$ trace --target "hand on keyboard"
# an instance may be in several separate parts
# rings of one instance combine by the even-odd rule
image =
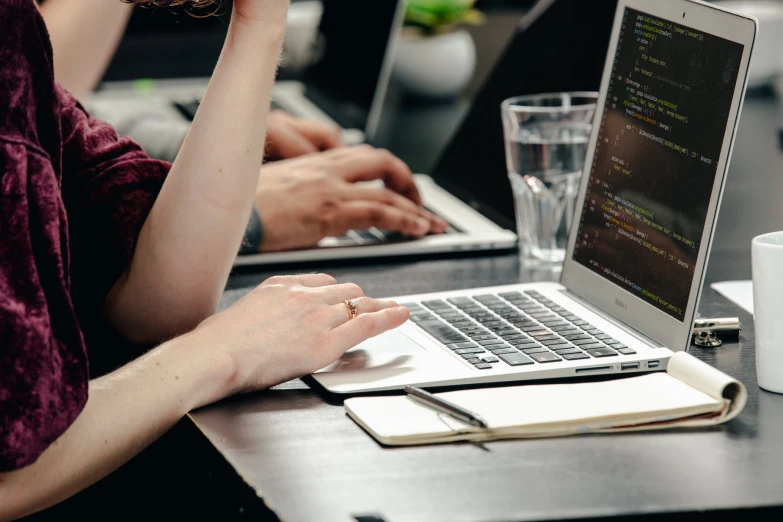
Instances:
[[[323,237],[344,235],[347,231],[357,229],[384,229],[415,237],[444,232],[449,224],[420,206],[420,198],[410,171],[402,161],[385,151],[366,146],[342,148],[289,160],[266,164],[262,169],[256,199],[264,229],[263,251],[275,251],[315,246]],[[383,179],[385,187],[368,186],[357,182]]]

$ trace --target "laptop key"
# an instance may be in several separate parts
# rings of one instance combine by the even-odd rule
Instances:
[[[489,346],[498,345],[505,345],[504,341],[501,339],[496,339],[498,338],[494,339],[479,341],[478,342],[481,346],[485,346],[485,347]]]
[[[569,343],[562,343],[560,344],[547,344],[547,346],[550,350],[557,351],[564,349],[575,348],[574,346]]]
[[[478,357],[475,357],[471,358],[465,358],[465,361],[471,364],[473,364],[480,363],[481,361]]]
[[[538,347],[542,347],[542,345],[536,342],[525,342],[517,344],[518,343],[511,343],[518,349],[522,350],[530,348]]]
[[[610,335],[606,334],[599,334],[594,336],[596,337],[596,338],[603,341],[614,341],[614,340]]]
[[[580,352],[576,353],[569,353],[561,354],[563,358],[570,361],[571,360],[589,359],[590,357],[589,355],[583,352]]]
[[[573,339],[565,338],[567,339],[573,344],[577,345],[578,346],[584,345],[595,344],[596,340],[591,338],[587,338]]]
[[[586,351],[594,357],[606,357],[615,356],[619,354],[607,346],[603,348],[599,348]]]
[[[616,341],[614,342],[606,343],[608,344],[613,348],[619,350],[619,349],[628,348],[627,346],[623,344]]]
[[[464,314],[461,313],[456,311],[447,311],[443,312],[437,311],[439,312],[436,312],[441,318],[446,319],[457,319],[455,318],[467,319]]]
[[[500,355],[505,354],[520,353],[516,349],[508,347],[503,347],[505,348],[489,349],[492,354],[500,356]]]
[[[480,370],[492,369],[492,365],[484,362],[480,362],[478,363],[474,363],[474,367]]]
[[[447,345],[450,349],[455,350],[469,348],[478,348],[478,345],[472,342],[463,342],[461,343],[455,343]]]
[[[430,314],[412,314],[409,319],[411,321],[415,323],[418,323],[424,321],[436,320],[435,316],[434,316]]]
[[[479,355],[474,353],[468,353],[464,354],[459,354],[462,358],[468,360],[475,359],[479,357]]]
[[[618,352],[624,355],[627,355],[636,354],[636,353],[633,349],[629,348],[625,347],[627,348],[620,348],[619,347]]]
[[[516,366],[533,364],[533,361],[528,357],[522,353],[516,352],[517,353],[498,354],[499,358],[511,366]]]
[[[540,329],[526,332],[529,336],[536,337],[542,337],[549,336],[553,335],[553,333],[547,330],[543,330],[539,328]]]
[[[468,341],[467,337],[461,334],[455,329],[439,320],[427,321],[417,323],[417,325],[443,344],[448,344]]]
[[[524,296],[521,293],[517,291],[512,291],[514,292],[509,292],[499,293],[498,295],[506,299],[515,298],[520,298]]]
[[[603,348],[608,348],[604,344],[596,342],[597,343],[585,344],[579,345],[581,349],[586,350],[591,350]]]
[[[475,303],[473,300],[468,297],[457,297],[455,298],[451,298],[447,299],[448,302],[455,305],[459,306],[460,305],[471,305]]]
[[[501,335],[502,338],[508,342],[513,344],[518,343],[532,341],[528,336],[522,335],[517,332],[513,332],[515,333]]]
[[[483,348],[479,347],[475,346],[477,347],[464,348],[460,349],[455,349],[454,352],[460,355],[467,354],[484,353],[485,351]]]
[[[540,347],[529,348],[520,350],[524,353],[529,355],[539,353],[549,352],[550,351],[543,347],[538,346]]]
[[[472,296],[475,300],[483,303],[485,301],[499,301],[499,299],[496,295],[490,294],[484,294],[480,295],[476,295]]]
[[[577,341],[584,341],[595,342],[595,340],[590,336],[586,334],[578,334],[566,335],[560,334],[566,339],[577,344]]]
[[[495,363],[499,362],[499,359],[498,358],[493,356],[488,356],[490,357],[483,357],[481,360],[486,363]]]
[[[593,335],[602,335],[604,332],[598,329],[594,328],[585,328],[585,331],[590,334]]]
[[[485,341],[495,339],[495,336],[491,335],[487,335],[482,334],[478,335],[473,335],[469,336],[471,337],[473,341]]]
[[[558,354],[562,356],[570,354],[580,353],[584,353],[579,348],[571,347],[570,348],[560,349],[555,350]]]
[[[451,310],[452,308],[445,302],[441,300],[430,300],[426,301],[421,301],[424,306],[433,310],[443,309],[447,309]]]
[[[550,351],[546,353],[542,353],[532,354],[531,356],[536,362],[543,363],[557,362],[563,360],[558,356]]]

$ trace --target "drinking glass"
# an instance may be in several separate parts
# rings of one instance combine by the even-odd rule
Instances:
[[[524,263],[560,269],[564,260],[569,231],[572,222],[598,95],[594,92],[568,92],[515,97],[505,100],[501,106],[504,129],[507,169],[514,195],[520,254]]]

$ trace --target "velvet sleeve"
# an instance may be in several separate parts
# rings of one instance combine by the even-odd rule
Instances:
[[[93,118],[66,92],[59,88],[62,109],[63,169],[62,193],[69,220],[72,296],[77,309],[98,310],[111,287],[129,265],[141,228],[154,203],[170,167],[169,163],[151,159],[134,140],[126,137],[120,138],[112,126]]]

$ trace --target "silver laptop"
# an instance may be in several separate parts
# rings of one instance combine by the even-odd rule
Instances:
[[[276,83],[272,93],[272,106],[303,118],[320,121],[342,128],[346,144],[358,144],[372,139],[377,130],[390,77],[394,53],[404,15],[404,2],[400,0],[374,0],[371,16],[367,16],[366,3],[362,0],[322,0],[323,8],[313,55],[313,62],[304,71],[302,81],[281,81]],[[154,113],[157,118],[192,119],[209,82],[209,78],[158,79],[154,82],[120,81],[106,82],[86,103],[87,108],[97,114],[113,114],[120,110],[136,113]]]
[[[619,0],[601,84],[599,102],[560,284],[539,283],[396,297],[411,308],[412,319],[400,328],[364,342],[312,377],[330,392],[349,393],[399,389],[409,384],[434,387],[664,370],[673,351],[686,351],[701,290],[758,26],[756,19],[693,0]]]
[[[425,206],[452,224],[446,234],[414,239],[376,229],[351,231],[343,237],[323,239],[318,248],[289,252],[238,256],[236,266],[279,264],[363,258],[509,249],[516,246],[514,207],[506,170],[500,109],[501,102],[511,96],[553,91],[598,90],[617,0],[542,0],[522,18],[487,78],[476,95],[469,109],[427,176],[415,175]],[[583,24],[583,18],[592,14],[593,24]],[[525,74],[519,74],[519,62],[525,63]],[[550,49],[549,53],[536,52],[543,45]],[[563,31],[557,38],[553,37],[555,29]]]

